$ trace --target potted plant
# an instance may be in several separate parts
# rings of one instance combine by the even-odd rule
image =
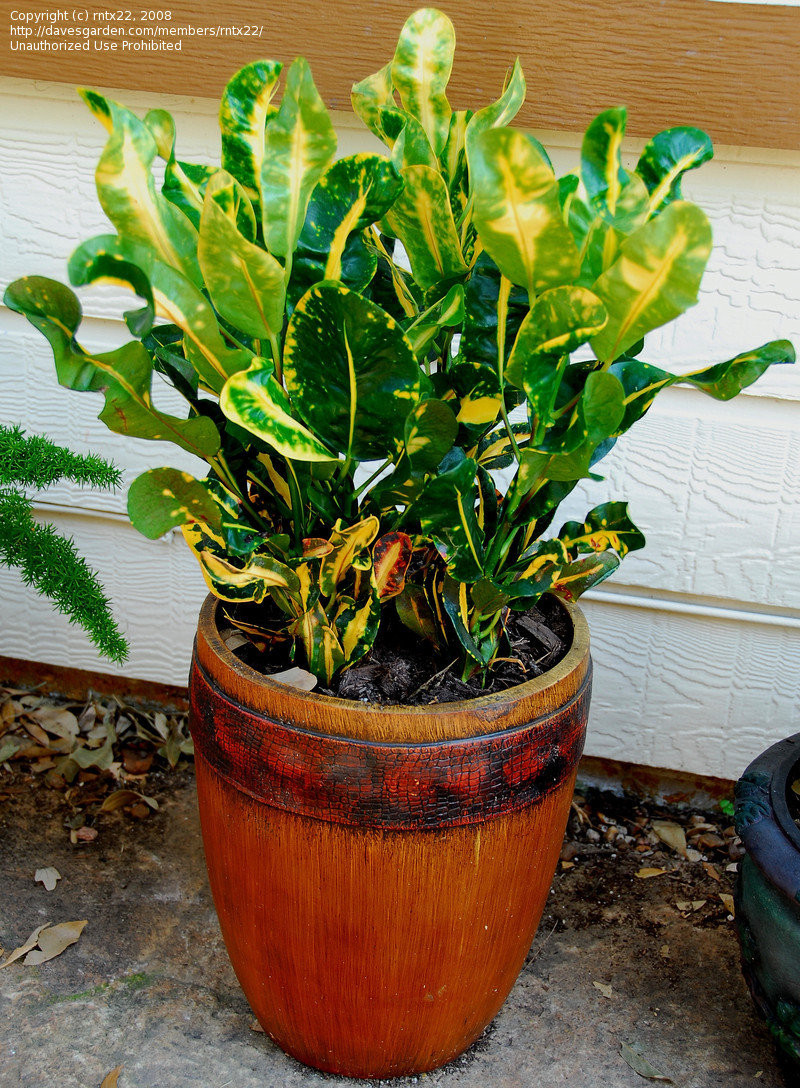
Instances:
[[[204,480],[172,467],[147,471],[130,488],[128,510],[135,526],[152,539],[179,525],[212,590],[200,617],[191,681],[199,801],[210,879],[226,943],[246,994],[266,1030],[290,1053],[325,1070],[359,1076],[384,1076],[433,1069],[464,1049],[496,1014],[522,965],[541,914],[563,836],[588,710],[590,667],[586,623],[572,602],[645,542],[623,502],[608,502],[558,527],[557,507],[669,385],[686,381],[718,400],[730,399],[774,363],[794,360],[791,345],[779,340],[681,376],[642,361],[644,336],[694,304],[712,241],[705,213],[681,197],[681,177],[713,154],[709,138],[694,128],[672,128],[648,142],[633,172],[620,163],[625,109],[609,109],[589,124],[578,173],[556,178],[545,148],[510,124],[525,98],[525,79],[517,62],[498,100],[474,112],[452,109],[445,94],[454,51],[453,24],[439,11],[424,8],[407,19],[390,64],[353,87],[352,106],[389,152],[335,158],[336,134],[305,62],[254,61],[229,82],[221,104],[221,168],[181,162],[170,115],[154,109],[143,120],[94,91],[80,93],[110,134],[96,174],[100,200],[116,231],[80,245],[68,264],[73,286],[107,281],[130,286],[143,304],[124,316],[134,339],[114,351],[93,355],[78,344],[81,307],[68,287],[35,276],[17,280],[4,297],[49,338],[61,384],[104,393],[102,418],[113,431],[171,441],[209,465]],[[392,643],[419,659],[403,698],[375,699],[404,669],[386,657]],[[161,412],[150,398],[154,371],[169,381],[188,403],[185,417]],[[164,160],[163,186],[152,180],[155,158]],[[447,670],[452,699],[440,701]]]

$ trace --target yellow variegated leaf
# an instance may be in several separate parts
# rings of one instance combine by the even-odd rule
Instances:
[[[368,548],[376,538],[380,525],[378,518],[373,515],[351,526],[343,527],[339,521],[330,538],[332,551],[323,558],[320,568],[319,581],[321,594],[331,596],[342,578],[351,567],[356,556],[364,549]]]
[[[491,128],[506,126],[515,116],[524,102],[526,94],[526,81],[518,58],[500,98],[495,102],[477,111],[471,118],[466,126],[465,145],[467,158],[472,170],[472,149],[475,139],[483,132]]]
[[[452,67],[455,44],[455,32],[451,20],[442,12],[432,8],[418,9],[406,22],[399,37],[391,69],[391,79],[405,110],[420,121],[436,154],[441,154],[447,140],[452,110],[445,94]]]
[[[345,656],[336,631],[330,624],[323,608],[317,601],[313,606],[296,619],[290,628],[290,632],[301,640],[304,646],[309,670],[328,685],[335,674],[345,663]]]
[[[467,394],[459,403],[459,411],[457,417],[458,422],[470,425],[483,425],[493,422],[499,414],[501,405],[501,397]]]
[[[99,201],[121,237],[149,245],[159,260],[181,272],[196,284],[202,281],[196,257],[197,233],[189,220],[156,190],[151,169],[158,150],[156,142],[148,127],[129,110],[91,90],[80,89],[79,93],[90,109],[110,134],[97,168],[96,179]]]
[[[381,111],[394,106],[393,89],[391,70],[392,66],[390,62],[377,72],[352,86],[351,101],[354,112],[360,117],[371,131],[381,139],[388,143],[381,122]]]
[[[298,592],[298,579],[290,568],[269,556],[256,554],[243,568],[238,568],[224,558],[206,549],[200,549],[196,554],[209,589],[220,599],[231,602],[251,601],[260,604],[272,588],[294,593]]]
[[[268,60],[259,60],[245,66],[228,83],[222,97],[219,120],[222,137],[222,165],[244,188],[251,200],[258,204],[260,197],[260,182],[264,151],[264,132],[267,119],[276,110],[271,105],[282,67],[280,63]]]
[[[446,185],[441,175],[428,166],[420,165],[406,168],[401,172],[406,186],[386,216],[388,227],[402,242],[408,254],[415,280],[425,289],[452,278],[466,275],[468,270],[463,258],[460,242],[453,217]]]

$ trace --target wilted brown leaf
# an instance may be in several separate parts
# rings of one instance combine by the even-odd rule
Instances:
[[[733,896],[731,894],[723,893],[719,893],[719,897],[729,914],[735,915],[735,908]]]
[[[611,985],[602,983],[598,981],[593,981],[593,985],[605,998],[612,999],[613,991]]]
[[[78,720],[74,714],[68,710],[51,705],[44,705],[31,712],[31,715],[41,727],[49,733],[58,737],[67,738],[77,737],[79,730]]]
[[[665,874],[668,871],[662,868],[650,867],[643,867],[637,871],[636,876],[641,879],[647,879]]]
[[[308,691],[312,690],[317,684],[317,678],[309,672],[299,667],[294,667],[278,673],[271,674],[268,679],[303,690]]]
[[[28,952],[23,962],[26,966],[31,965],[39,965],[52,959],[64,952],[66,948],[77,942],[83,930],[87,924],[86,920],[59,923],[52,926],[48,926],[40,930],[37,943],[39,948]]]
[[[57,883],[61,878],[61,874],[52,866],[36,869],[34,876],[34,881],[42,883],[47,891],[53,891],[56,887]]]
[[[100,1088],[118,1088],[118,1078],[122,1071],[123,1067],[121,1066],[117,1066],[106,1075],[102,1082]]]
[[[251,1030],[257,1033],[264,1033],[264,1029],[261,1025],[258,1020],[254,1018],[249,1025]]]
[[[70,841],[74,844],[81,842],[87,843],[95,840],[98,836],[98,830],[86,826],[82,826],[78,828],[70,831]]]
[[[4,968],[19,959],[26,954],[37,945],[39,936],[44,929],[50,924],[44,923],[36,928],[23,945],[14,950],[0,966],[0,969]]]
[[[154,798],[146,796],[139,792],[129,789],[119,789],[111,793],[103,802],[99,810],[101,812],[111,812],[128,805],[133,805],[138,802],[142,802],[152,810],[158,810],[158,803]]]

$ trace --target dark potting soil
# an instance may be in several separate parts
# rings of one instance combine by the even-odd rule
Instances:
[[[400,622],[393,608],[386,608],[375,644],[368,655],[335,678],[330,688],[317,684],[315,693],[385,705],[427,705],[472,698],[498,692],[532,679],[551,669],[564,657],[570,647],[572,628],[566,613],[554,598],[545,597],[526,613],[511,613],[507,623],[509,646],[506,656],[500,657],[484,686],[478,674],[466,682],[461,680],[458,658],[452,649],[439,652],[428,642],[416,636]],[[283,655],[280,660],[272,651],[269,659],[250,642],[232,650],[243,663],[267,675],[288,669],[294,664]]]

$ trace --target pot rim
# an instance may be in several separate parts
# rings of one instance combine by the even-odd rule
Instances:
[[[800,732],[774,744],[758,756],[749,766],[736,785],[736,816],[737,830],[749,855],[768,880],[793,900],[800,900],[800,831],[790,812],[787,793],[790,775],[800,763]]]
[[[564,657],[552,668],[538,677],[496,692],[467,699],[421,705],[368,703],[301,689],[281,683],[241,662],[225,644],[219,633],[218,614],[223,602],[210,592],[201,608],[198,622],[211,651],[233,674],[247,684],[280,694],[291,693],[292,701],[310,707],[314,705],[357,711],[359,716],[384,715],[388,712],[401,713],[405,717],[424,717],[465,714],[496,708],[509,702],[545,697],[550,690],[559,688],[567,677],[577,672],[588,659],[590,638],[588,622],[578,606],[558,597],[554,598],[567,614],[572,625],[572,641]]]

